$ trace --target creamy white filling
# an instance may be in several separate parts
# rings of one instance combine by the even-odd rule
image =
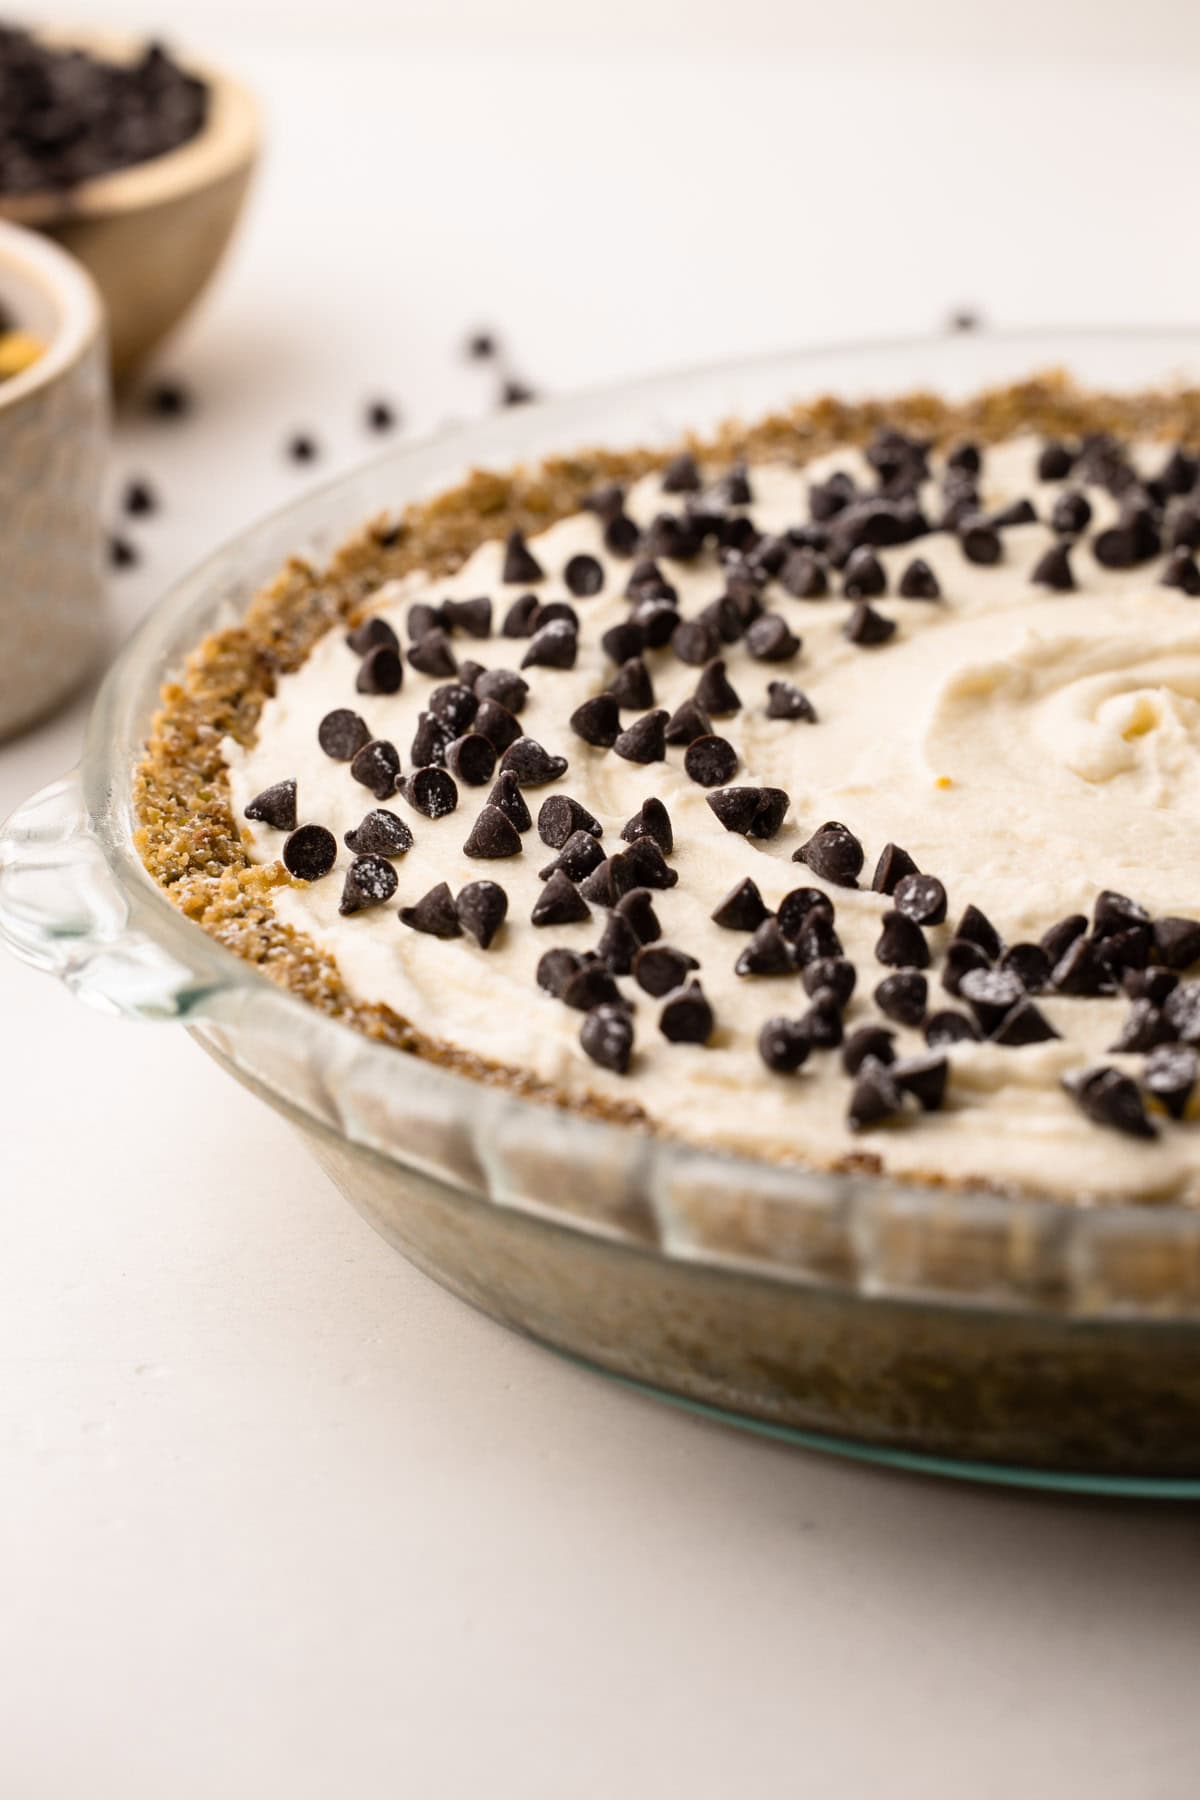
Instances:
[[[601,820],[608,852],[647,794],[660,796],[674,821],[676,888],[653,895],[665,941],[693,954],[718,1023],[708,1046],[668,1043],[657,1030],[661,1003],[622,980],[635,1005],[635,1060],[624,1078],[597,1067],[579,1047],[580,1015],[538,989],[533,971],[549,946],[593,947],[606,919],[540,930],[528,922],[551,851],[530,831],[519,858],[480,863],[461,850],[489,789],[460,786],[457,811],[433,822],[393,799],[417,841],[399,862],[396,902],[346,918],[337,909],[349,855],[341,839],[378,802],[317,744],[317,723],[332,707],[349,706],[399,749],[406,770],[417,718],[437,682],[407,666],[399,695],[356,696],[358,659],[335,630],[266,704],[253,745],[225,744],[235,812],[274,781],[297,779],[300,820],[326,824],[339,840],[338,868],[326,879],[277,891],[278,915],[333,954],[352,993],[390,1006],[429,1035],[555,1084],[574,1098],[596,1092],[638,1102],[663,1129],[698,1142],[822,1164],[865,1149],[896,1171],[1007,1183],[1077,1199],[1200,1198],[1200,1126],[1163,1121],[1155,1143],[1131,1140],[1089,1122],[1060,1089],[1061,1075],[1105,1059],[1137,1072],[1141,1059],[1106,1057],[1129,1008],[1126,999],[1037,998],[1062,1040],[1018,1049],[975,1043],[954,1048],[946,1108],[856,1136],[845,1124],[849,1084],[836,1052],[816,1052],[794,1077],[768,1074],[756,1048],[764,1020],[807,1010],[801,977],[738,978],[733,966],[746,938],[715,926],[710,912],[748,874],[773,908],[793,886],[823,884],[790,856],[823,820],[840,819],[864,842],[869,877],[882,845],[893,839],[948,887],[950,920],[931,930],[930,1010],[958,1004],[942,992],[938,954],[968,901],[984,909],[1009,943],[1036,937],[1066,913],[1089,912],[1103,887],[1128,892],[1156,915],[1200,911],[1200,603],[1160,585],[1161,559],[1131,570],[1103,570],[1083,543],[1072,552],[1078,592],[1051,594],[1028,579],[1054,534],[1042,523],[1006,528],[1002,564],[977,567],[947,533],[881,552],[890,591],[872,604],[899,625],[891,642],[870,650],[846,641],[847,600],[798,601],[772,581],[763,598],[804,641],[786,665],[754,662],[741,642],[723,652],[743,710],[713,724],[740,756],[735,783],[782,786],[792,799],[785,827],[768,843],[726,833],[683,768],[682,748],[646,767],[585,745],[567,726],[571,711],[612,677],[599,637],[629,612],[623,591],[630,564],[606,555],[597,519],[580,513],[531,540],[546,579],[533,585],[542,599],[569,598],[580,616],[579,656],[573,671],[532,669],[522,729],[570,763],[565,778],[526,794],[533,814],[549,792],[573,794]],[[454,639],[458,657],[516,669],[528,643],[499,636],[500,618],[519,588],[501,582],[502,545],[486,542],[453,578],[390,584],[375,600],[406,646],[405,616],[413,600],[491,596],[495,635]],[[509,920],[486,953],[472,939],[438,940],[405,928],[396,913],[443,879],[453,890],[486,876],[509,894]],[[860,977],[845,1029],[880,1018],[871,991],[888,972],[873,957],[886,898],[867,889],[831,889],[839,933]],[[864,477],[862,459],[849,451],[805,468],[753,467],[751,517],[767,532],[807,517],[806,487],[837,467]],[[988,509],[1028,494],[1044,518],[1063,484],[1038,484],[1032,440],[1016,440],[987,452],[980,490]],[[688,617],[723,591],[717,560],[709,554],[690,565],[659,560]],[[657,704],[672,710],[694,690],[699,671],[665,651],[647,653]],[[819,713],[816,725],[766,718],[766,684],[781,677],[803,687]],[[569,597],[561,570],[580,551],[603,561],[606,585],[594,599]],[[896,597],[900,573],[916,554],[935,570],[944,598],[928,604]],[[678,505],[653,475],[631,489],[627,508],[640,523]],[[264,863],[280,855],[282,834],[247,822],[249,854]],[[1110,521],[1116,507],[1093,487],[1094,528]],[[924,1048],[919,1033],[896,1028],[900,1054]]]

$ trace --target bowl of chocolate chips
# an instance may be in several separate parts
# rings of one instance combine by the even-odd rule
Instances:
[[[132,372],[185,314],[212,276],[236,226],[258,150],[258,120],[254,100],[240,84],[221,72],[178,61],[159,44],[90,35],[35,34],[0,24],[0,217],[46,232],[77,256],[95,279],[106,305],[113,370],[118,381]]]

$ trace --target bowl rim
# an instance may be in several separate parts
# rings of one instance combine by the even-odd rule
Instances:
[[[56,382],[86,354],[104,331],[103,305],[95,282],[82,264],[50,239],[0,217],[0,269],[12,269],[46,294],[56,313],[56,326],[45,349],[28,368],[0,384],[0,416]]]
[[[0,219],[37,228],[56,228],[161,206],[214,183],[252,164],[262,141],[260,108],[250,89],[235,76],[185,52],[172,52],[173,59],[189,74],[204,82],[210,93],[209,114],[200,132],[174,149],[83,182],[64,192],[45,190],[16,195],[0,195]],[[81,49],[113,61],[131,61],[146,50],[151,38],[85,29],[39,28],[34,34],[53,47]]]

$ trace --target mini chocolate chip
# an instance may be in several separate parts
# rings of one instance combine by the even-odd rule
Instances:
[[[665,729],[669,716],[665,710],[660,709],[646,714],[620,733],[613,747],[616,754],[629,761],[642,764],[665,760]]]
[[[1050,958],[1043,946],[1032,943],[1017,943],[1006,950],[1000,961],[1000,968],[1015,973],[1027,993],[1037,993],[1049,984],[1052,966]]]
[[[928,601],[940,598],[941,590],[935,574],[929,564],[923,558],[915,558],[910,562],[901,575],[897,590],[901,597],[914,600]]]
[[[829,594],[829,582],[827,568],[822,558],[812,548],[798,548],[790,554],[779,573],[779,579],[786,592],[796,598],[809,599],[823,599]]]
[[[511,638],[528,638],[533,635],[534,625],[540,606],[538,598],[534,593],[526,593],[517,597],[507,609],[501,627],[501,635]]]
[[[563,572],[564,582],[569,592],[580,598],[591,598],[600,592],[604,584],[604,572],[601,563],[593,556],[583,553],[572,556],[568,561]]]
[[[465,600],[447,599],[443,601],[441,609],[446,629],[461,629],[471,636],[484,639],[491,635],[492,623],[492,603],[489,597],[479,597]]]
[[[1200,982],[1194,981],[1180,985],[1168,996],[1163,1009],[1167,1018],[1180,1040],[1193,1045],[1200,1045]]]
[[[963,912],[953,936],[957,939],[970,941],[978,945],[991,960],[1000,956],[1003,946],[999,933],[979,908],[970,903]]]
[[[1129,897],[1113,890],[1102,890],[1096,898],[1093,914],[1093,933],[1098,939],[1126,931],[1130,926],[1143,925],[1150,923],[1150,916],[1144,907]]]
[[[570,716],[570,728],[585,742],[597,748],[612,748],[620,732],[619,706],[615,696],[606,693],[597,695],[583,702]]]
[[[704,620],[696,618],[681,621],[673,629],[670,640],[672,651],[679,660],[690,665],[703,665],[715,657],[720,647],[719,635],[712,625]]]
[[[1157,1128],[1146,1115],[1143,1099],[1136,1083],[1112,1066],[1098,1066],[1064,1078],[1062,1085],[1091,1122],[1148,1140],[1157,1136]]]
[[[521,851],[521,837],[515,825],[497,805],[484,804],[463,846],[463,853],[472,858],[494,860],[518,855]]]
[[[855,497],[857,490],[853,477],[846,471],[836,471],[824,483],[811,483],[808,490],[808,502],[811,519],[818,521],[826,521],[840,513]]]
[[[791,1074],[802,1065],[810,1053],[811,1044],[799,1021],[780,1016],[766,1020],[760,1031],[758,1039],[759,1054],[766,1067],[773,1073]]]
[[[901,969],[883,979],[874,990],[874,1000],[884,1015],[899,1024],[914,1027],[919,1026],[925,1015],[928,1001],[928,983],[925,975],[914,969]]]
[[[1031,500],[1026,497],[1021,497],[991,515],[990,523],[996,530],[1036,522],[1037,512]]]
[[[882,1026],[869,1024],[857,1028],[844,1043],[841,1054],[842,1067],[848,1075],[856,1075],[867,1057],[873,1057],[883,1064],[891,1064],[895,1062],[894,1032]]]
[[[1200,596],[1200,568],[1192,551],[1182,546],[1170,552],[1161,579],[1161,585],[1179,590],[1190,597]]]
[[[407,824],[396,814],[386,809],[374,809],[367,812],[359,826],[346,832],[343,841],[353,854],[392,857],[402,856],[413,846],[413,835]]]
[[[521,668],[537,666],[561,670],[573,669],[577,658],[578,644],[577,632],[567,619],[555,618],[537,628],[521,661]]]
[[[474,692],[481,702],[493,701],[515,716],[521,712],[528,696],[529,686],[515,671],[500,667],[483,670],[474,683]]]
[[[636,954],[633,965],[633,976],[638,985],[653,997],[660,997],[679,987],[685,982],[690,971],[699,967],[697,960],[686,953],[661,942],[654,942],[641,947]]]
[[[792,633],[784,619],[778,614],[764,613],[750,625],[746,633],[746,647],[750,655],[757,660],[774,663],[790,660],[801,649],[801,640]]]
[[[482,949],[487,950],[507,915],[508,901],[504,889],[497,883],[484,879],[466,884],[455,898],[454,906],[459,923],[474,938]]]
[[[295,830],[297,825],[297,784],[295,780],[287,780],[268,786],[248,803],[243,814],[248,819],[266,824],[277,830],[288,832]]]
[[[982,455],[978,445],[970,441],[964,441],[951,449],[946,456],[946,466],[948,470],[961,471],[971,475],[979,474],[982,467]]]
[[[453,779],[442,767],[428,766],[417,769],[400,783],[399,790],[407,803],[425,816],[435,820],[454,812],[458,802],[458,789]]]
[[[430,631],[444,627],[444,617],[441,605],[436,605],[426,602],[416,602],[410,607],[406,617],[406,628],[411,641],[417,642]]]
[[[511,771],[502,771],[488,796],[486,804],[498,808],[509,820],[520,834],[531,828],[532,820],[528,807],[521,792],[520,785]]]
[[[939,1111],[943,1105],[950,1066],[945,1056],[922,1054],[906,1058],[892,1066],[892,1076],[903,1093],[911,1094],[925,1111]]]
[[[1192,499],[1186,502],[1172,503],[1167,516],[1166,542],[1169,549],[1185,548],[1193,550],[1200,548],[1200,509]]]
[[[584,967],[584,958],[579,952],[563,947],[555,947],[543,953],[537,965],[536,978],[538,986],[556,998],[561,998],[571,978]]]
[[[740,976],[785,974],[793,972],[797,966],[795,950],[783,934],[776,918],[768,916],[755,930],[750,940],[735,962],[735,973]]]
[[[410,747],[410,761],[417,767],[444,763],[445,751],[450,738],[447,728],[428,711],[422,711],[418,716],[418,723]]]
[[[1153,946],[1152,932],[1148,924],[1139,924],[1125,931],[1094,937],[1097,952],[1112,975],[1119,980],[1128,968],[1142,968],[1148,964]]]
[[[791,801],[784,790],[771,787],[743,788],[724,788],[706,796],[707,803],[725,828],[764,841],[773,838],[781,828]]]
[[[491,780],[496,764],[496,749],[487,737],[478,732],[470,732],[452,741],[446,748],[446,764],[450,771],[460,782],[470,786],[482,786]]]
[[[693,697],[684,700],[670,717],[665,728],[665,740],[668,746],[686,746],[711,734],[712,722]]]
[[[415,903],[401,908],[398,914],[401,922],[415,931],[442,939],[453,939],[463,934],[449,885],[444,881],[437,884]]]
[[[679,624],[679,615],[676,605],[660,599],[639,602],[632,619],[642,636],[645,648],[650,649],[661,648],[671,640]],[[704,623],[703,628],[707,632],[710,628]]]
[[[707,605],[698,616],[701,621],[712,626],[721,640],[727,644],[735,643],[742,635],[746,622],[739,607],[729,595],[722,595]]]
[[[393,406],[386,401],[378,399],[368,403],[364,415],[367,428],[374,432],[383,433],[392,430],[396,423],[396,412]]]
[[[967,939],[955,938],[947,945],[941,978],[944,989],[949,993],[957,995],[963,977],[968,971],[991,968],[991,960],[981,946]]]
[[[631,972],[634,959],[638,952],[640,941],[628,919],[616,911],[611,911],[597,947],[598,960],[614,975],[627,975]]]
[[[752,932],[770,915],[755,881],[746,878],[731,890],[711,915],[713,922],[725,929],[747,932]]]
[[[684,757],[684,769],[689,778],[704,788],[718,787],[729,782],[737,770],[738,760],[736,752],[728,740],[716,735],[708,735],[697,738],[689,744]]]
[[[635,1029],[629,1014],[619,1005],[607,1004],[596,1007],[585,1016],[580,1035],[580,1042],[587,1055],[598,1065],[618,1074],[626,1074],[632,1055]]]
[[[820,956],[804,964],[802,978],[806,992],[812,996],[822,991],[833,993],[839,1006],[843,1008],[850,1002],[856,986],[857,976],[854,964],[845,957],[835,956]]]
[[[1060,961],[1075,939],[1086,934],[1088,922],[1084,914],[1076,914],[1065,918],[1049,928],[1041,937],[1040,946],[1045,952],[1052,968]]]
[[[1065,479],[1070,473],[1075,461],[1075,454],[1061,441],[1051,440],[1043,445],[1039,453],[1037,465],[1037,475],[1040,480],[1048,481]]]
[[[1153,921],[1154,942],[1159,959],[1170,970],[1186,970],[1200,959],[1200,920],[1178,917],[1165,917]]]
[[[308,881],[315,881],[328,874],[336,862],[337,844],[333,834],[324,827],[316,824],[306,824],[293,831],[285,840],[282,850],[282,859],[290,875]]]
[[[625,874],[615,856],[609,856],[579,884],[581,893],[591,903],[611,908],[615,907],[624,892],[629,890],[635,884],[632,876],[620,883],[617,878]]]
[[[621,1003],[623,1010],[629,1010],[611,973],[599,960],[593,952],[588,952],[582,960],[579,969],[568,978],[560,996],[564,1004],[573,1009],[587,1012],[598,1006]]]
[[[823,890],[810,887],[793,889],[781,900],[776,915],[784,935],[793,943],[797,942],[819,914],[832,925],[834,917],[834,907],[829,897]],[[835,948],[830,954],[839,954]]]
[[[1002,541],[998,532],[992,524],[980,518],[970,518],[960,526],[959,539],[964,555],[969,562],[982,566],[993,566],[1001,560],[1003,553]]]
[[[1015,1003],[990,1033],[993,1042],[1006,1047],[1020,1047],[1057,1039],[1060,1035],[1032,1000],[1024,998]]]
[[[370,731],[364,720],[350,709],[336,709],[324,716],[318,727],[318,742],[325,754],[335,760],[349,762],[370,740]]]
[[[353,779],[365,786],[381,801],[395,793],[401,767],[399,756],[393,744],[387,740],[372,739],[354,755],[350,765],[350,773]]]
[[[611,554],[624,557],[632,556],[638,546],[641,534],[635,521],[623,512],[619,512],[606,521],[604,527],[604,546]]]
[[[1147,1058],[1144,1070],[1144,1084],[1148,1092],[1161,1103],[1173,1118],[1181,1119],[1185,1116],[1200,1070],[1196,1051],[1188,1046],[1171,1044],[1156,1047]]]
[[[904,1101],[901,1090],[886,1066],[877,1059],[869,1057],[861,1066],[854,1081],[847,1114],[847,1123],[851,1131],[856,1133],[871,1129],[886,1122],[901,1112]]]
[[[922,927],[944,923],[947,913],[947,899],[945,887],[936,877],[920,873],[911,873],[902,877],[893,889],[895,909]]]
[[[919,872],[915,860],[903,849],[894,843],[889,842],[880,854],[872,880],[872,889],[889,895],[893,894],[899,882],[905,877]]]
[[[483,665],[470,658],[460,661],[458,672],[458,681],[477,693],[479,678],[487,673]]]
[[[428,696],[428,709],[451,737],[457,737],[469,730],[478,713],[480,703],[472,689],[461,683],[450,683],[435,688]]]
[[[1116,1040],[1108,1049],[1115,1053],[1147,1052],[1174,1039],[1174,1032],[1161,1010],[1145,997],[1133,1001]]]
[[[539,786],[558,779],[567,772],[568,762],[565,757],[549,754],[540,743],[530,737],[522,736],[507,748],[502,758],[501,769],[513,773],[521,786]]]
[[[919,925],[898,911],[890,910],[882,915],[881,932],[875,946],[876,959],[887,966],[924,969],[930,964],[930,954],[927,942]]]
[[[1051,512],[1050,525],[1055,532],[1068,537],[1078,536],[1086,530],[1092,519],[1092,506],[1085,494],[1078,490],[1066,490],[1056,498]]]
[[[681,993],[668,1000],[660,1012],[659,1029],[663,1036],[670,1042],[706,1044],[711,1037],[715,1023],[713,1011],[699,983],[692,980]]]
[[[688,452],[682,452],[673,458],[664,468],[661,485],[664,492],[673,493],[686,493],[699,492],[701,485],[701,476],[694,456]]]
[[[964,972],[959,983],[959,993],[966,999],[983,1031],[989,1034],[997,1029],[1008,1012],[1018,1004],[1024,996],[1022,985],[1014,970],[984,969],[975,968]]]
[[[457,670],[457,661],[447,633],[442,627],[436,627],[424,633],[409,649],[407,655],[409,663],[420,672],[435,678],[442,678],[454,675]]]
[[[297,432],[288,439],[286,449],[289,459],[298,463],[308,463],[316,460],[320,450],[316,441],[309,433]]]
[[[385,646],[397,652],[400,648],[399,641],[393,628],[386,620],[376,614],[367,618],[346,636],[346,645],[359,656],[364,656],[377,647]]]
[[[507,537],[503,562],[502,579],[505,584],[525,584],[542,580],[544,572],[540,564],[529,549],[523,532],[514,528]]]
[[[654,691],[650,675],[641,657],[637,656],[626,660],[618,670],[609,685],[608,691],[614,696],[620,708],[643,711],[654,706]]]
[[[1052,970],[1052,984],[1058,992],[1076,997],[1095,997],[1112,992],[1115,985],[1111,970],[1092,939],[1081,936],[1074,939]]]
[[[806,694],[788,682],[777,680],[769,683],[767,688],[768,698],[766,716],[773,719],[810,722],[815,723],[817,719],[816,711]]]
[[[158,500],[156,492],[148,482],[143,479],[133,479],[126,484],[122,498],[122,509],[130,516],[149,516],[158,511]]]
[[[637,814],[633,815],[622,828],[621,839],[631,844],[642,838],[649,837],[656,843],[664,855],[669,855],[674,849],[673,828],[669,814],[663,802],[655,796],[649,796],[643,803]]]
[[[590,909],[570,877],[562,870],[556,870],[549,877],[531,912],[531,923],[536,927],[555,926],[582,921],[590,916]],[[588,837],[587,842],[594,845],[594,841]]]
[[[1069,546],[1063,542],[1056,542],[1046,549],[1033,568],[1030,578],[1031,582],[1057,592],[1073,591],[1076,585],[1070,561]]]
[[[493,746],[498,754],[503,754],[522,737],[522,728],[516,717],[498,699],[486,698],[480,704],[473,723],[474,730],[485,737]]]
[[[382,856],[373,854],[361,854],[355,856],[347,871],[339,907],[339,914],[350,915],[387,902],[394,896],[398,883],[396,872],[389,861]]]
[[[540,878],[546,880],[561,870],[573,883],[578,883],[605,859],[605,854],[596,836],[584,829],[578,829],[571,834],[560,848],[557,856],[539,872]]]
[[[792,861],[804,863],[823,879],[837,886],[856,887],[864,860],[863,848],[860,842],[846,826],[834,821],[827,821],[792,856]]]
[[[678,883],[678,874],[667,865],[659,839],[648,832],[631,841],[627,850],[611,858],[620,894],[638,886],[657,889],[673,888]]]
[[[534,631],[536,636],[545,626],[557,623],[563,623],[569,626],[574,633],[578,636],[579,620],[576,611],[567,601],[553,601],[540,604],[534,619]]]
[[[895,621],[888,618],[878,612],[866,602],[859,602],[853,609],[843,628],[843,635],[851,642],[862,647],[873,647],[881,645],[892,637],[897,629]]]
[[[641,656],[647,646],[645,631],[631,618],[612,626],[602,634],[600,641],[602,651],[609,660],[619,665],[634,657]]]
[[[614,517],[622,513],[625,500],[625,488],[616,481],[602,484],[585,495],[581,503],[583,509],[592,512],[603,521]]]
[[[1124,972],[1121,979],[1122,990],[1132,999],[1148,998],[1156,1007],[1162,1008],[1169,994],[1179,985],[1179,977],[1166,968],[1147,968],[1143,969],[1130,969]]]
[[[843,577],[842,592],[848,599],[862,600],[883,595],[887,588],[886,572],[878,558],[868,546],[862,546],[852,551],[847,561]]]
[[[630,924],[639,942],[644,944],[656,941],[661,937],[661,927],[654,909],[651,893],[645,888],[635,887],[622,894],[617,903],[615,911]]]
[[[959,1042],[978,1041],[980,1035],[977,1027],[968,1016],[953,1009],[945,1009],[932,1014],[926,1019],[923,1032],[927,1046],[935,1048]]]
[[[1134,539],[1131,531],[1119,526],[1110,528],[1097,534],[1092,541],[1092,552],[1097,562],[1106,568],[1119,569],[1132,567],[1137,559]]]
[[[1197,459],[1187,453],[1178,445],[1171,450],[1156,480],[1166,493],[1180,495],[1188,493],[1196,484],[1200,469]]]
[[[601,838],[603,828],[587,808],[570,796],[559,793],[548,797],[541,805],[537,823],[539,837],[549,848],[562,849],[573,835],[579,832],[590,834],[595,839]]]

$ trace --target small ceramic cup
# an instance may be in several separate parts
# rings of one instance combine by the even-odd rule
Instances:
[[[108,375],[102,310],[96,287],[75,260],[45,238],[8,224],[0,224],[0,304],[12,323],[37,335],[47,348],[26,370],[0,383],[0,601],[0,736],[10,736],[46,712],[78,686],[95,661],[104,636],[101,499],[109,420]]]

